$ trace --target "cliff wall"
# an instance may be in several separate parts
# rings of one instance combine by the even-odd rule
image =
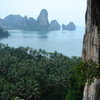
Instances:
[[[83,41],[83,52],[82,56],[84,61],[86,61],[90,59],[91,59],[98,64],[100,64],[100,0],[87,0],[87,9],[85,19],[86,24],[85,33]],[[84,93],[83,100],[100,100],[100,79],[95,79],[94,83],[93,83],[89,85],[86,83],[84,90]]]

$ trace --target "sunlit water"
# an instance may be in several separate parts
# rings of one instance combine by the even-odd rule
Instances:
[[[70,57],[73,56],[81,56],[82,50],[82,44],[84,32],[84,27],[77,27],[77,30],[75,31],[60,31],[62,30],[58,31],[44,32],[29,31],[17,30],[9,30],[9,31],[11,35],[9,38],[7,38],[0,40],[0,43],[8,44],[9,46],[16,47],[22,46],[26,47],[29,46],[33,48],[34,49],[40,49],[40,48],[45,50],[49,52],[53,52],[56,51]]]

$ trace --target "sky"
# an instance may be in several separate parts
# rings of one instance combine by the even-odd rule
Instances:
[[[86,4],[86,0],[0,0],[0,18],[3,18],[10,14],[20,14],[22,16],[34,17],[36,20],[39,14],[42,9],[46,9],[48,12],[49,21],[53,20],[57,20],[60,24],[67,24],[71,21],[73,21],[76,25],[80,26],[84,26],[85,22],[84,23],[85,18]]]

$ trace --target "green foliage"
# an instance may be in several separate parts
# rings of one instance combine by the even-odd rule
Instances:
[[[71,61],[72,65],[69,69],[68,72],[69,72],[67,77],[68,77],[67,81],[68,79],[68,89],[66,95],[67,93],[66,98],[66,100],[82,100],[82,97],[84,85],[82,82],[82,84],[78,84],[80,83],[80,80],[77,79],[80,77],[80,72],[79,74],[77,68],[80,67],[81,63],[83,63],[81,58],[77,57],[72,57],[71,59],[72,63]]]
[[[83,62],[81,58],[79,57],[75,57],[69,58],[59,53],[55,52],[53,53],[49,52],[49,53],[44,50],[32,50],[34,49],[28,47],[26,48],[21,47],[14,49],[16,48],[12,48],[7,45],[0,44],[0,97],[1,99],[12,100],[16,97],[18,97],[22,98],[26,100],[73,100],[81,100],[82,98],[84,86],[87,80],[89,84],[95,79],[93,78],[99,78],[100,76],[100,65],[95,64],[92,60],[91,60],[87,62]]]
[[[70,73],[68,74],[69,76],[68,75],[69,80],[68,87],[69,85],[67,93],[66,100],[82,100],[83,90],[86,82],[88,82],[88,84],[92,84],[90,83],[93,82],[95,78],[100,78],[100,65],[98,65],[91,60],[90,60],[86,62],[80,61],[79,60],[79,64],[78,62],[75,66],[71,66],[71,68],[69,70]],[[76,58],[75,61],[77,61]]]
[[[18,97],[22,98],[26,100],[73,100],[81,100],[82,98],[84,86],[87,80],[89,84],[95,79],[93,78],[99,78],[100,76],[100,65],[95,64],[93,61],[83,62],[81,58],[79,57],[75,57],[69,58],[59,53],[55,52],[53,53],[49,52],[49,53],[44,50],[32,50],[34,49],[28,47],[26,48],[21,47],[17,48],[12,48],[7,45],[0,44],[0,97],[1,99],[12,100],[16,97]]]
[[[26,48],[21,47],[14,49],[16,48],[12,48],[7,45],[0,44],[0,97],[1,99],[12,100],[16,97],[18,97],[22,98],[26,100],[65,100],[66,96],[66,94],[70,88],[69,88],[70,86],[69,85],[70,81],[74,81],[73,72],[71,72],[71,69],[78,64],[81,60],[81,58],[74,57],[70,58],[56,52],[52,53],[48,53],[44,50],[33,50],[33,49],[28,47]]]
[[[76,75],[78,75],[79,73],[80,77],[78,77],[78,79],[80,83],[78,84],[82,84],[83,82],[83,84],[87,81],[89,84],[94,81],[95,78],[99,78],[100,76],[100,65],[98,65],[94,62],[91,60],[90,60],[86,62],[83,62],[77,66],[76,71],[77,69],[76,73],[77,71]]]

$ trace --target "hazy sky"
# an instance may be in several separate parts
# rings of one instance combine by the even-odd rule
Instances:
[[[48,10],[49,17],[49,21],[54,20],[52,19],[56,19],[60,24],[66,24],[70,21],[72,21],[78,25],[84,25],[84,19],[86,8],[86,0],[0,0],[0,17],[3,18],[8,15],[11,14],[19,14],[23,16],[25,16],[25,15],[29,17],[32,17],[36,19],[39,14],[42,8],[43,10],[44,8]]]

